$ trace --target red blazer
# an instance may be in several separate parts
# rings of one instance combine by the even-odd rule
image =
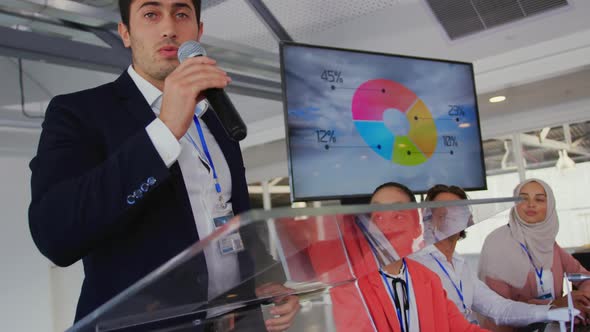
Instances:
[[[338,221],[338,227],[343,238],[344,248],[358,282],[332,288],[331,293],[335,323],[338,331],[352,332],[367,331],[389,331],[402,332],[394,308],[390,300],[389,294],[385,288],[369,246],[353,219],[346,216]],[[415,300],[417,304],[420,328],[422,332],[473,331],[487,331],[475,325],[470,324],[458,310],[453,302],[448,299],[438,276],[422,265],[410,259],[406,259],[408,271],[411,275]],[[341,241],[325,241],[310,244],[308,248],[309,256],[317,273],[321,274],[325,271],[333,271],[330,276],[333,280],[346,278],[344,269],[338,268],[346,264],[346,256],[338,254],[343,251]],[[335,255],[326,255],[327,252],[336,253]],[[331,229],[326,231],[335,231]]]

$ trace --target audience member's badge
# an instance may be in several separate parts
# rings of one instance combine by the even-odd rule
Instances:
[[[549,300],[554,299],[553,290],[553,282],[552,273],[543,273],[542,278],[542,283],[541,280],[537,276],[537,279],[536,277],[538,294],[537,299],[544,300]]]
[[[243,242],[239,233],[235,232],[224,237],[219,240],[219,247],[221,255],[227,255],[237,253],[244,250]],[[232,212],[230,214],[220,217],[214,218],[214,224],[216,228],[218,228],[226,224],[234,216]]]

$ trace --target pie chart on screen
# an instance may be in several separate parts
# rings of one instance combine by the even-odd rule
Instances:
[[[357,130],[368,146],[384,159],[400,165],[409,166],[417,166],[429,160],[434,153],[437,145],[437,130],[433,117],[425,103],[411,90],[399,83],[385,79],[374,79],[365,82],[356,89],[352,101],[352,118]]]

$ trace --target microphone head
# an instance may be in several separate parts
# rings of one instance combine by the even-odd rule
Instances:
[[[178,51],[178,58],[181,63],[188,58],[193,57],[202,56],[206,56],[207,54],[205,50],[201,45],[202,44],[192,40],[190,40],[183,43],[180,47]]]

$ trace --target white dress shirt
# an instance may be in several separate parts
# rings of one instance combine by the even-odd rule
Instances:
[[[452,258],[452,265],[447,261],[446,256],[432,244],[410,257],[427,267],[439,276],[449,298],[465,316],[470,321],[475,321],[475,316],[472,311],[476,312],[490,318],[498,325],[523,326],[546,320],[549,305],[535,305],[509,300],[499,295],[489,288],[485,283],[478,279],[461,256],[455,252]],[[463,302],[452,282],[459,288],[462,282]],[[436,258],[444,267],[451,278],[447,276],[434,258]],[[462,309],[465,303],[467,310]]]
[[[220,198],[215,189],[215,182],[213,178],[213,173],[206,157],[194,121],[190,127],[186,135],[178,141],[169,129],[157,116],[145,129],[155,148],[167,167],[178,161],[189,198],[199,238],[203,239],[215,230],[213,218],[228,215],[233,210],[230,202],[232,189],[231,184],[231,174],[226,160],[217,142],[204,122],[200,121],[207,146],[221,185],[221,200],[228,203],[224,209],[219,203]],[[216,242],[212,242],[204,251],[208,272],[208,291],[210,300],[219,295],[230,287],[238,285],[240,279],[238,262],[236,254],[222,255]],[[156,115],[159,115],[162,102],[162,92],[138,74],[130,65],[128,73]],[[200,102],[198,107],[207,107],[207,102]],[[191,140],[197,144],[195,148]]]

